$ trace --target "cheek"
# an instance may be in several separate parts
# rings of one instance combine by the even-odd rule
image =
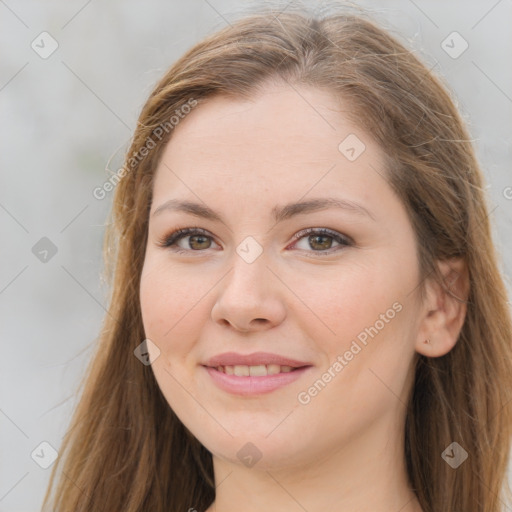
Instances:
[[[415,274],[411,265],[411,272],[407,272],[403,261],[399,263],[392,257],[386,258],[381,254],[374,262],[371,257],[364,263],[347,265],[346,271],[325,272],[314,279],[309,279],[296,289],[300,297],[306,297],[305,302],[312,313],[295,317],[301,324],[301,328],[324,354],[323,371],[331,370],[336,376],[335,380],[345,389],[359,390],[363,395],[375,393],[374,386],[383,387],[375,375],[371,374],[370,368],[394,389],[400,388],[414,352],[412,328],[414,313],[407,296],[414,286]],[[339,365],[332,369],[339,356],[343,358],[341,371]]]
[[[219,280],[213,273],[199,272],[190,266],[189,269],[170,264],[166,258],[156,254],[149,254],[145,262],[141,277],[140,290],[140,300],[143,324],[146,337],[152,340],[159,348],[163,357],[158,360],[155,369],[164,363],[174,373],[186,372],[191,369],[194,344],[200,339],[200,331],[205,322],[210,316],[211,308],[208,304],[208,294]]]
[[[297,281],[294,290],[299,298],[308,306],[309,311],[307,315],[296,317],[303,322],[303,328],[314,339],[320,336],[325,340],[330,347],[330,351],[343,349],[344,345],[377,321],[380,315],[386,313],[400,296],[398,280],[391,278],[394,274],[385,268],[382,260],[378,266],[371,261],[366,264],[355,265],[351,264],[342,269],[336,268],[328,269],[320,275],[310,276],[307,280]],[[395,311],[391,309],[389,316],[394,315]]]
[[[194,287],[186,286],[169,266],[150,258],[145,263],[141,277],[140,290],[140,300],[143,323],[146,336],[154,341],[162,351],[167,351],[171,343],[175,344],[179,339],[178,332],[193,319],[195,311],[193,306],[197,301],[197,295]]]
[[[191,350],[199,323],[196,315],[201,314],[199,298],[204,292],[194,286],[190,285],[190,280],[170,267],[168,263],[149,256],[145,262],[141,277],[140,288],[140,303],[145,336],[158,346],[160,353],[151,366],[158,385],[170,406],[183,422],[190,423],[190,397],[179,383],[188,381],[194,363],[190,359]],[[185,281],[189,282],[187,287]]]

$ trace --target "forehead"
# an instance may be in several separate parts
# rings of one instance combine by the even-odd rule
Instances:
[[[349,107],[329,92],[314,88],[284,85],[276,85],[268,87],[249,100],[220,96],[213,97],[193,109],[175,128],[164,152],[155,176],[154,200],[165,199],[170,195],[193,197],[229,191],[238,195],[271,194],[275,200],[286,201],[299,198],[314,190],[315,194],[331,192],[339,187],[362,199],[370,194],[373,188],[383,186],[383,156],[377,144],[348,118]]]

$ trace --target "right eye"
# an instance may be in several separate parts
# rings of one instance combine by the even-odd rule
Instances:
[[[174,251],[180,253],[184,253],[193,251],[200,252],[205,249],[209,249],[213,238],[206,230],[195,227],[193,228],[181,228],[165,236],[158,241],[158,245],[165,248],[169,248]],[[187,238],[189,238],[189,243],[185,242],[188,247],[189,248],[178,245],[178,243]],[[192,246],[196,244],[196,248]]]

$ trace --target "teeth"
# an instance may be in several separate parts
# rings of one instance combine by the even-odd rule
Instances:
[[[267,369],[265,365],[259,365],[257,366],[250,366],[249,368],[249,372],[250,376],[266,376],[267,374]]]
[[[241,366],[237,365],[235,366],[234,367],[234,375],[237,376],[249,376],[250,374],[250,367],[248,366]]]
[[[267,365],[267,374],[270,375],[276,374],[280,373],[281,369],[282,368],[278,365],[274,364],[269,364],[271,365]]]
[[[245,365],[225,366],[218,366],[216,369],[221,372],[231,375],[242,377],[253,376],[259,376],[274,375],[280,373],[288,373],[295,369],[290,366],[282,366],[275,364],[270,364],[268,365],[259,365],[249,366]]]

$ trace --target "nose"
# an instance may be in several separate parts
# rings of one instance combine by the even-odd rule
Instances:
[[[253,331],[263,331],[279,325],[284,319],[286,315],[286,310],[283,298],[284,291],[282,283],[268,267],[266,258],[262,255],[250,264],[235,253],[233,267],[217,287],[218,294],[211,313],[212,319],[225,327],[229,326],[239,332],[247,333]]]

